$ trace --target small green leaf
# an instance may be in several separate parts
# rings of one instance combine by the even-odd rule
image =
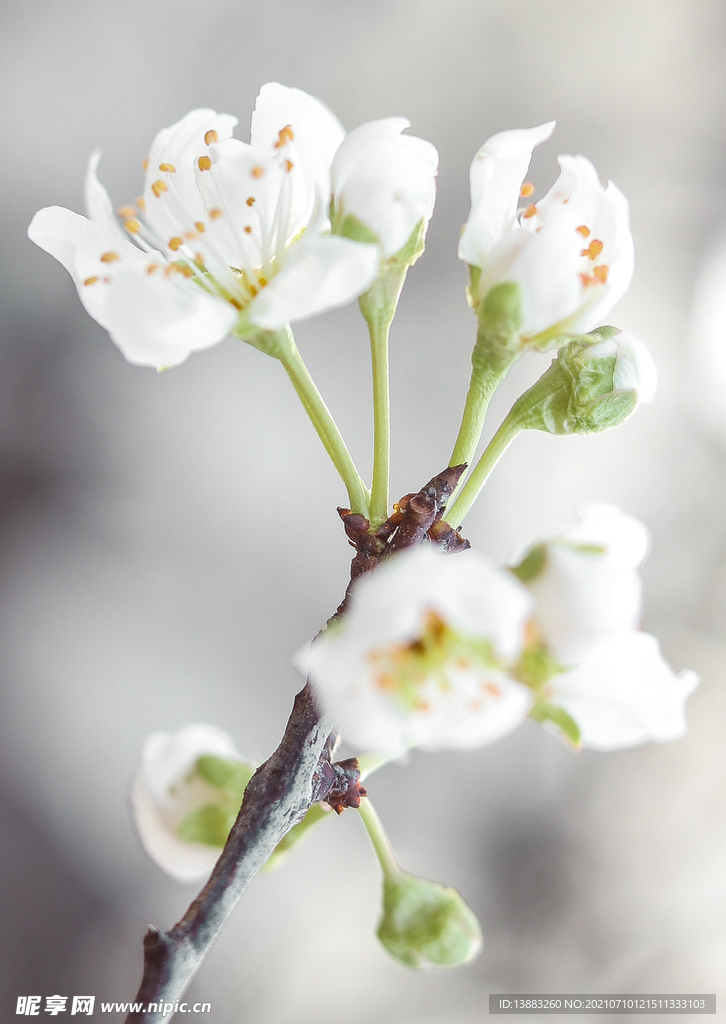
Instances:
[[[517,665],[514,670],[515,677],[533,690],[542,690],[552,677],[568,669],[555,660],[544,647],[531,646],[524,649]]]
[[[581,735],[579,727],[572,717],[563,709],[543,700],[535,703],[529,715],[533,720],[541,722],[549,722],[556,726],[577,750],[581,747]]]
[[[246,787],[254,773],[254,768],[249,764],[215,755],[202,755],[197,759],[195,767],[200,777],[214,787],[223,790],[232,798],[241,801]]]
[[[183,818],[176,831],[177,836],[184,841],[200,843],[212,847],[223,847],[236,816],[236,812],[230,813],[221,806],[214,804],[208,804],[190,812]]]
[[[345,216],[340,224],[336,225],[335,234],[345,237],[357,242],[380,244],[378,237],[365,225],[353,215],[349,214]]]
[[[523,583],[527,583],[537,577],[543,570],[546,562],[547,552],[545,545],[537,545],[530,550],[519,564],[510,568],[510,571],[520,579]]]

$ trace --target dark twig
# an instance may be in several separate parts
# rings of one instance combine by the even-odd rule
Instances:
[[[162,1024],[171,1018],[175,1001],[179,1000],[241,894],[284,836],[301,820],[313,802],[326,801],[340,814],[345,807],[357,807],[364,795],[355,758],[333,764],[334,738],[332,727],[319,708],[309,682],[297,695],[281,743],[271,757],[258,768],[246,789],[240,812],[210,878],[183,917],[169,932],[151,927],[144,938],[144,972],[136,1000],[144,1009],[131,1011],[125,1024]],[[374,532],[364,516],[339,509],[349,540],[356,550],[351,567],[351,582],[393,552],[418,545],[427,536],[446,551],[461,550],[469,545],[453,529],[441,530],[441,516],[465,466],[446,469],[415,494],[407,495],[398,502],[391,517]],[[350,586],[336,616],[344,613]]]

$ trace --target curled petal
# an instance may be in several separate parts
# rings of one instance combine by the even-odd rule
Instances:
[[[554,130],[555,121],[529,129],[517,129],[500,132],[487,140],[477,153],[470,168],[471,211],[460,240],[458,252],[459,258],[471,265],[483,268],[491,251],[499,240],[515,226],[517,206],[523,181],[535,147],[549,138]]]
[[[376,246],[357,243],[339,237],[310,237],[306,236],[291,246],[282,268],[253,301],[249,308],[249,318],[251,322],[267,329],[278,329],[295,320],[303,319],[324,311],[342,306],[365,291],[376,277],[380,256]]]
[[[436,196],[435,179],[438,168],[438,154],[434,146],[422,139],[400,134],[410,124],[405,118],[391,118],[362,125],[348,134],[337,152],[332,166],[333,192],[341,219],[350,214],[365,225],[380,241],[386,256],[391,256],[403,247],[421,221],[428,223],[433,211]]]

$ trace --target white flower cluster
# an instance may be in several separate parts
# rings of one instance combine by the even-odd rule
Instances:
[[[647,533],[640,523],[609,505],[584,506],[577,524],[557,536],[535,544],[511,572],[470,551],[446,557],[427,547],[397,555],[355,584],[346,618],[323,633],[299,659],[344,738],[357,748],[395,755],[416,746],[428,749],[472,747],[492,741],[514,729],[528,714],[559,725],[563,713],[576,725],[578,745],[603,750],[630,746],[650,740],[673,740],[685,732],[684,702],[698,682],[690,670],[676,676],[661,657],[656,639],[638,630],[641,590],[636,569],[647,551]]]
[[[400,134],[409,122],[398,117],[366,124],[348,135],[327,106],[300,90],[270,82],[261,89],[252,118],[250,145],[231,137],[238,119],[207,109],[196,109],[155,137],[145,164],[143,195],[114,214],[111,200],[95,174],[100,153],[93,153],[85,185],[88,219],[56,206],[38,211],[29,228],[29,237],[61,262],[71,274],[87,312],[106,328],[129,362],[161,368],[182,363],[190,353],[217,344],[232,330],[249,339],[261,330],[271,330],[349,302],[367,289],[377,276],[380,259],[395,252],[422,221],[424,230],[433,211],[438,155],[431,143]],[[332,199],[344,213],[357,218],[377,242],[371,245],[330,234],[329,210]]]

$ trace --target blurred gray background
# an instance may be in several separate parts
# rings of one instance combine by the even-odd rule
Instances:
[[[3,233],[0,368],[0,959],[2,1020],[13,1020],[17,994],[95,994],[99,1000],[132,999],[139,978],[141,938],[148,922],[170,926],[195,893],[170,881],[145,857],[131,827],[126,797],[145,734],[201,720],[229,729],[242,751],[262,759],[277,745],[299,680],[289,658],[335,608],[346,582],[349,553],[334,508],[346,498],[279,366],[231,339],[164,375],[127,365],[101,328],[85,316],[66,271],[24,237],[34,210],[53,203],[82,211],[82,179],[91,149],[103,148],[100,174],[117,206],[139,194],[142,160],[155,133],[197,105],[235,113],[244,139],[257,89],[269,79],[300,87],[328,102],[347,127],[401,113],[441,151],[439,197],[425,256],[410,275],[392,337],[394,496],[416,488],[447,463],[465,392],[475,324],[462,295],[467,276],[454,251],[468,208],[468,165],[476,149],[494,131],[558,118],[556,138],[537,152],[531,175],[541,195],[555,177],[557,152],[584,152],[630,198],[637,259],[634,286],[610,318],[648,343],[661,373],[657,400],[612,433],[586,438],[527,436],[516,442],[464,526],[474,545],[498,558],[569,519],[582,500],[611,500],[645,520],[654,537],[645,576],[645,628],[659,635],[672,665],[702,672],[685,740],[613,754],[573,754],[533,725],[478,753],[418,756],[371,779],[370,789],[405,867],[460,888],[484,923],[485,951],[473,968],[416,976],[388,959],[373,937],[379,898],[377,868],[355,813],[324,823],[280,873],[255,880],[194,983],[193,996],[213,1003],[209,1024],[281,1024],[339,1018],[349,1024],[469,1024],[485,1017],[487,992],[718,992],[726,998],[726,520],[726,451],[698,424],[698,379],[687,389],[687,328],[693,283],[726,214],[726,9],[720,0],[266,0],[6,0],[0,9]],[[366,337],[356,307],[299,326],[297,339],[365,475],[369,472],[371,423]],[[492,427],[544,364],[534,355],[519,365],[494,405]]]

